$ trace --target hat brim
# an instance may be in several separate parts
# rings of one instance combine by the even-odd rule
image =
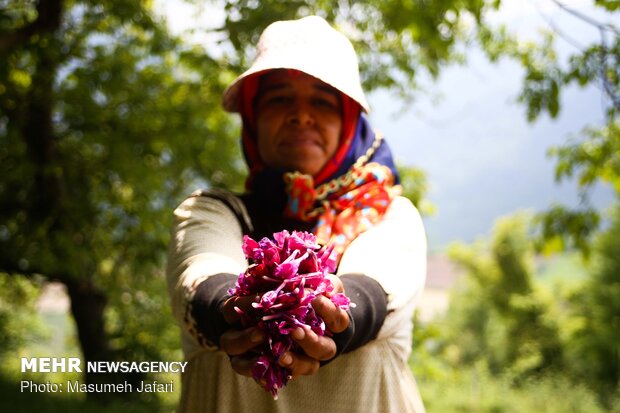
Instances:
[[[339,88],[335,85],[316,75],[298,67],[294,67],[291,65],[280,65],[267,68],[261,68],[253,67],[248,70],[235,79],[225,90],[222,97],[222,106],[227,112],[237,113],[241,112],[241,105],[240,100],[242,83],[247,78],[251,76],[260,76],[274,70],[283,69],[291,69],[300,71],[316,78],[322,81],[342,93],[348,96],[359,104],[364,112],[369,113],[370,109],[369,105],[364,96],[361,90],[354,96]]]

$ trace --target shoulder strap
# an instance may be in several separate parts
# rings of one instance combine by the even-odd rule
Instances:
[[[210,188],[208,189],[200,189],[195,191],[190,195],[193,197],[203,196],[218,200],[225,204],[235,215],[242,228],[243,234],[247,235],[252,233],[254,230],[251,219],[245,206],[238,196],[229,191],[218,188]]]

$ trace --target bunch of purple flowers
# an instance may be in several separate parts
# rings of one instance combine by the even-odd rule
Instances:
[[[316,314],[311,304],[316,297],[322,294],[329,297],[334,304],[345,310],[351,305],[350,300],[342,293],[332,293],[333,285],[326,275],[335,271],[336,264],[331,248],[325,247],[321,248],[316,242],[316,237],[312,233],[293,231],[292,235],[287,230],[273,234],[273,240],[264,238],[258,242],[244,235],[243,250],[250,264],[245,272],[239,275],[235,288],[228,291],[231,296],[247,296],[256,295],[261,298],[253,304],[253,312],[244,312],[236,307],[241,316],[243,327],[256,326],[264,331],[267,338],[264,345],[258,349],[259,358],[252,370],[253,378],[276,398],[279,390],[287,384],[291,374],[290,370],[277,364],[278,360],[285,352],[300,350],[299,346],[289,334],[298,327],[310,329],[320,336],[331,333],[325,328],[323,320]]]

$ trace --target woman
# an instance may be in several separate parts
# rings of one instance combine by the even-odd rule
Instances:
[[[184,351],[189,363],[184,376],[180,412],[233,412],[256,411],[293,412],[424,412],[407,360],[411,349],[412,314],[425,280],[426,242],[420,216],[410,201],[398,195],[398,175],[385,140],[371,129],[365,115],[369,108],[360,84],[356,55],[349,40],[317,16],[297,20],[272,23],[260,37],[256,62],[225,91],[222,104],[228,111],[240,113],[243,121],[242,144],[249,171],[246,194],[238,196],[223,190],[197,191],[175,210],[176,224],[169,254],[168,277],[174,312],[181,324]],[[331,278],[338,292],[345,292],[357,306],[349,311],[340,310],[325,297],[318,297],[312,305],[334,335],[319,337],[311,331],[299,328],[292,335],[303,351],[285,353],[278,362],[291,370],[292,379],[275,400],[251,379],[250,369],[255,360],[247,352],[265,340],[259,329],[241,329],[235,307],[251,306],[251,299],[230,298],[227,292],[247,266],[241,247],[244,233],[258,239],[284,229],[313,231],[321,243],[335,246],[339,266]]]

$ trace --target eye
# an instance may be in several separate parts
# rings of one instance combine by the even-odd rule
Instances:
[[[286,96],[274,96],[268,100],[269,103],[280,104],[289,102],[291,100]]]
[[[336,111],[340,109],[339,107],[339,103],[337,99],[332,97],[317,97],[313,99],[313,104],[318,107],[324,109],[326,109]]]
[[[287,105],[291,103],[291,97],[287,95],[283,94],[266,94],[260,101],[260,106],[265,106],[269,107],[278,106],[282,106]]]

